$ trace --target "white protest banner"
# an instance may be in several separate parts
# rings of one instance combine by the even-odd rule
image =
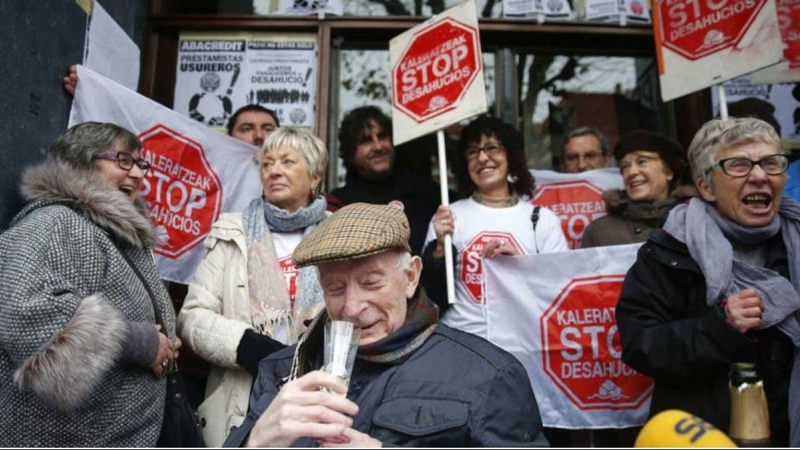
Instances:
[[[305,34],[243,33],[182,33],[178,45],[178,57],[174,101],[175,110],[207,125],[223,128],[232,114],[239,108],[248,104],[257,104],[273,110],[282,125],[313,127],[316,119],[315,111],[317,96],[317,47],[315,35]]]
[[[88,68],[119,83],[132,90],[137,90],[140,70],[140,51],[137,45],[96,0],[92,4],[91,14],[88,19],[85,43],[83,65]]]
[[[415,138],[443,128],[464,119],[486,112],[487,106],[475,0],[469,0],[453,7],[392,39],[389,48],[392,83],[393,144],[397,145]]]
[[[567,0],[553,0],[549,1],[537,0],[503,0],[502,4],[503,14],[503,18],[523,19],[540,18],[540,20],[551,19],[568,19],[572,17],[572,11],[570,4]]]
[[[586,21],[615,22],[625,25],[629,21],[636,23],[650,23],[650,17],[648,7],[643,0],[584,0],[581,5],[582,11],[578,12]]]
[[[69,122],[70,126],[87,121],[111,122],[129,130],[140,137],[143,144],[142,157],[152,165],[143,181],[140,194],[151,210],[151,217],[158,235],[158,242],[154,249],[160,276],[164,279],[187,284],[202,256],[202,242],[220,213],[245,209],[249,202],[260,195],[262,189],[258,168],[253,158],[256,148],[221,133],[154,102],[82,66],[78,66],[78,83]]]
[[[752,83],[764,84],[773,83],[800,81],[800,0],[776,0],[777,6],[777,17],[783,43],[783,60],[775,65],[750,74],[750,79]]]
[[[564,428],[617,428],[641,425],[647,418],[653,383],[652,379],[636,372],[621,361],[621,346],[615,318],[615,309],[625,275],[636,258],[636,253],[641,243],[620,246],[600,247],[565,252],[489,259],[484,260],[484,290],[487,308],[488,340],[517,357],[526,369],[536,396],[544,426]]]
[[[562,229],[569,245],[573,249],[580,247],[584,230],[589,223],[607,214],[605,201],[603,199],[603,192],[612,189],[624,189],[624,184],[618,168],[604,168],[574,174],[562,173],[546,170],[530,170],[536,181],[536,188],[530,202],[536,205],[546,207],[554,212],[562,222]]]
[[[782,57],[782,43],[777,21],[775,0],[655,0],[653,11],[654,32],[658,61],[659,75],[663,101],[668,101],[779,62]]]

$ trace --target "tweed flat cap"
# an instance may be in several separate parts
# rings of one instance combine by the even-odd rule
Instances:
[[[360,258],[376,254],[391,249],[400,249],[410,252],[409,240],[410,232],[409,224],[404,212],[394,206],[354,203],[342,208],[329,217],[305,237],[292,253],[292,260],[297,268],[329,262]]]

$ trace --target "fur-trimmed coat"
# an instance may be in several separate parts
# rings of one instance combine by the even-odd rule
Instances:
[[[175,314],[167,293],[160,281],[149,250],[154,234],[147,210],[142,202],[133,203],[100,176],[77,171],[63,162],[49,160],[26,171],[20,190],[29,203],[0,237],[0,412],[0,446],[99,446],[152,447],[156,443],[163,419],[166,391],[166,378],[156,379],[150,367],[158,348],[158,335],[148,332],[155,324],[154,305],[144,285],[120,253],[121,247],[140,271],[154,293],[169,335],[174,336]]]

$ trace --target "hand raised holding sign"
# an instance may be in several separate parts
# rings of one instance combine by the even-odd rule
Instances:
[[[481,251],[480,256],[484,258],[491,259],[501,255],[505,255],[516,256],[520,255],[519,250],[509,244],[507,240],[501,238],[499,239],[491,239]]]

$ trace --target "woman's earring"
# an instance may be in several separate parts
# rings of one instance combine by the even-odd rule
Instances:
[[[512,184],[517,182],[519,178],[509,173],[507,176],[507,181]]]
[[[310,198],[315,198],[317,195],[316,189],[314,188],[312,188],[310,192]]]

